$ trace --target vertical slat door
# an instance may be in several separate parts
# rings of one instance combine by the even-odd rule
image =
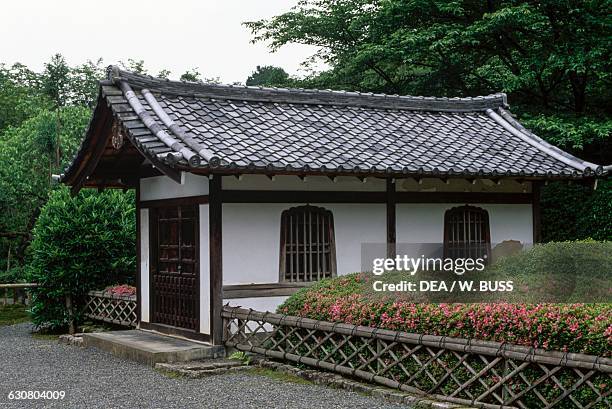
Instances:
[[[154,233],[151,241],[153,262],[151,267],[152,322],[194,330],[199,328],[199,278],[198,255],[198,205],[183,205],[178,206],[157,208],[152,214]]]

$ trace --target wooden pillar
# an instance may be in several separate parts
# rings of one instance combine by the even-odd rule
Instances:
[[[209,182],[209,237],[210,277],[210,294],[211,334],[211,341],[214,345],[218,345],[222,344],[223,333],[221,312],[223,299],[222,288],[222,200],[221,175],[214,175]]]
[[[141,280],[141,232],[140,200],[140,178],[136,178],[135,197],[136,226],[136,251],[137,255],[136,260],[136,293],[137,299],[136,306],[137,322],[137,326],[141,325],[140,324],[141,318],[141,305],[142,301]]]
[[[541,211],[540,202],[541,186],[541,182],[537,181],[532,181],[532,204],[533,244],[542,242],[541,229]]]
[[[396,254],[396,187],[395,180],[391,178],[386,178],[386,222],[387,226],[386,230],[387,258],[395,258]]]

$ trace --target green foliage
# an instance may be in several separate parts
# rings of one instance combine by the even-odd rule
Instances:
[[[591,238],[597,240],[608,240],[612,241],[612,180],[607,180],[599,181],[597,189],[591,194],[582,211],[578,212],[577,221],[577,236],[583,238]]]
[[[612,180],[599,180],[597,189],[593,191],[592,187],[576,184],[570,184],[560,182],[552,183],[542,189],[541,207],[542,215],[542,236],[544,242],[553,241],[561,241],[591,238],[597,240],[612,240]]]
[[[28,312],[24,306],[20,305],[2,305],[0,308],[0,326],[12,325],[20,323],[29,321],[29,316]]]
[[[243,351],[234,351],[229,357],[229,359],[234,360],[242,361],[245,365],[249,365],[251,360],[251,356],[245,352]]]
[[[39,112],[40,110],[51,106],[49,99],[44,95],[40,76],[21,64],[15,64],[9,68],[0,63],[0,135],[7,126],[19,126],[23,121]]]
[[[329,86],[352,84],[352,88],[395,93],[438,95],[472,95],[503,90],[512,94],[527,104],[583,112],[589,103],[604,101],[609,92],[604,88],[609,79],[611,25],[606,1],[579,2],[535,1],[498,2],[395,0],[391,1],[369,0],[305,0],[292,10],[271,19],[245,23],[254,33],[254,41],[268,41],[274,50],[288,43],[299,43],[319,47],[315,57],[331,65]]]
[[[247,78],[246,83],[247,86],[287,86],[289,82],[289,75],[283,68],[272,66],[257,66],[255,71]]]
[[[22,122],[19,127],[8,127],[0,137],[0,232],[15,234],[14,237],[0,238],[0,259],[5,267],[22,263],[30,229],[32,228],[40,207],[47,199],[48,192],[52,187],[50,178],[52,173],[59,173],[69,162],[77,150],[90,117],[90,110],[82,107],[66,107],[60,111],[59,116],[61,123],[59,134],[63,154],[60,166],[54,166],[58,134],[58,117],[56,112],[42,110],[35,116]],[[10,253],[12,260],[7,260]]]
[[[83,307],[84,295],[90,290],[101,289],[108,285],[133,282],[135,275],[135,214],[133,194],[116,191],[107,191],[100,193],[92,191],[82,191],[77,197],[71,197],[68,189],[63,187],[52,192],[37,221],[33,233],[34,238],[30,248],[32,260],[28,269],[28,281],[39,283],[40,286],[33,290],[32,315],[35,325],[56,328],[66,325],[68,314],[65,305],[65,295],[71,295],[77,320],[81,318],[79,314]]]

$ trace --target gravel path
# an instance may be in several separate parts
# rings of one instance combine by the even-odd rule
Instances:
[[[43,407],[64,408],[315,408],[395,408],[406,407],[387,403],[379,399],[341,390],[337,390],[309,384],[298,384],[280,381],[247,372],[214,376],[202,379],[176,379],[167,377],[144,365],[122,360],[102,351],[58,344],[55,340],[36,339],[31,336],[29,323],[0,327],[0,408],[39,408]],[[54,390],[66,392],[64,400],[8,400],[8,393],[15,390],[36,391]]]

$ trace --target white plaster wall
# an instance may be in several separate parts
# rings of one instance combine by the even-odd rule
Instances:
[[[528,193],[532,191],[532,187],[530,182],[521,182],[511,179],[505,179],[498,182],[488,179],[479,179],[472,181],[465,179],[448,179],[446,182],[438,178],[424,178],[419,181],[411,178],[396,180],[396,188],[398,192],[478,192]]]
[[[396,237],[398,243],[443,243],[444,215],[445,211],[462,204],[398,204],[396,212]],[[491,236],[491,243],[494,245],[506,240],[517,240],[523,243],[533,243],[532,208],[530,204],[476,204],[471,205],[482,208],[488,211]]]
[[[279,281],[280,227],[281,212],[298,204],[241,204],[223,204],[223,285],[258,283],[275,283]],[[361,271],[361,243],[384,243],[386,238],[386,222],[385,205],[379,204],[312,204],[332,211],[334,220],[337,267],[338,275]]]
[[[199,207],[199,254],[200,258],[199,262],[200,268],[200,332],[206,334],[210,334],[211,323],[210,310],[210,280],[209,241],[209,204],[201,204]]]
[[[145,322],[150,322],[149,305],[149,209],[140,209],[140,294],[138,295],[141,311],[141,320]]]
[[[225,306],[229,301],[229,305],[234,307],[239,306],[247,309],[251,308],[255,310],[264,312],[268,311],[272,312],[276,312],[276,308],[285,301],[289,297],[285,296],[278,297],[262,297],[246,298],[228,299],[224,299],[223,303]]]
[[[151,200],[170,199],[180,197],[185,197],[207,195],[209,191],[209,181],[207,177],[185,172],[181,172],[181,184],[179,184],[166,176],[159,176],[141,179],[140,184],[140,199],[144,201]]]
[[[326,176],[309,176],[302,180],[297,176],[285,175],[275,176],[273,180],[264,175],[243,175],[240,180],[233,177],[224,177],[222,183],[222,188],[228,190],[269,190],[310,191],[386,191],[386,180],[378,178],[367,178],[364,183],[356,177],[342,176],[337,177],[335,182]]]

